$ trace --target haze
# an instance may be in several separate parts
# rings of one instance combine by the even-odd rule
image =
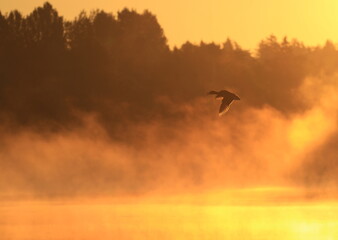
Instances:
[[[56,1],[52,3],[0,3],[0,235],[3,240],[46,239],[169,239],[236,239],[318,240],[337,239],[338,156],[338,53],[330,23],[336,22],[330,13],[336,8],[333,2],[293,4],[289,2],[247,3],[245,8],[237,3],[186,3],[168,4],[155,2],[131,3],[109,6],[108,2],[84,3]],[[208,91],[226,89],[240,97],[222,117],[218,116],[219,103]]]

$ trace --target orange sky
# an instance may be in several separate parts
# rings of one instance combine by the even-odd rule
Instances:
[[[141,11],[147,9],[156,14],[160,23],[163,28],[171,46],[175,45],[179,46],[187,40],[198,44],[202,40],[207,42],[214,41],[218,43],[223,42],[228,37],[236,41],[245,49],[256,49],[258,42],[272,33],[280,38],[286,35],[290,38],[296,38],[309,45],[323,44],[328,39],[338,43],[338,1],[334,0],[264,0],[211,0],[207,1],[199,0],[100,0],[93,1],[85,0],[50,0],[53,6],[57,8],[60,14],[71,20],[76,15],[83,9],[88,10],[99,8],[114,13],[124,7],[132,8]],[[25,14],[31,12],[34,7],[42,5],[45,0],[0,0],[0,8],[3,13],[14,9],[18,9]]]

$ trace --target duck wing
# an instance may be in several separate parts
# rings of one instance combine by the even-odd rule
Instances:
[[[227,112],[228,111],[230,106],[233,101],[234,100],[232,96],[227,96],[223,97],[223,98],[222,102],[220,106],[219,113],[220,116]]]
[[[240,100],[240,98],[235,94],[226,90],[222,90],[217,94],[220,96],[227,98],[232,98],[234,100]]]

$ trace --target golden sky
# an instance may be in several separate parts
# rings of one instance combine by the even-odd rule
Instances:
[[[160,23],[163,28],[171,46],[175,45],[179,46],[187,40],[197,44],[202,40],[207,42],[214,41],[218,43],[224,42],[228,36],[236,41],[245,49],[255,49],[260,40],[272,34],[280,38],[286,35],[290,38],[296,38],[308,45],[323,44],[328,39],[338,43],[338,1],[334,0],[215,0],[111,0],[98,0],[94,1],[84,0],[50,0],[51,4],[58,9],[59,13],[68,19],[72,19],[82,10],[102,9],[115,13],[124,7],[132,8],[141,11],[147,9],[156,14]],[[42,5],[45,0],[0,0],[0,10],[5,13],[16,8],[25,14],[32,11],[34,7]]]

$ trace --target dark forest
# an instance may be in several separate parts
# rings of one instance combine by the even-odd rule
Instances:
[[[189,102],[204,95],[211,89],[229,88],[234,90],[244,97],[246,106],[259,107],[263,105],[269,105],[286,114],[304,110],[308,105],[293,93],[307,76],[320,76],[335,73],[338,69],[338,52],[333,44],[328,41],[324,47],[308,47],[296,40],[289,41],[286,37],[280,42],[273,35],[261,42],[255,54],[243,49],[235,42],[229,39],[222,44],[206,43],[194,44],[187,42],[180,47],[169,48],[163,30],[152,13],[147,11],[140,13],[127,9],[120,11],[115,15],[98,10],[87,14],[83,11],[74,21],[64,21],[62,16],[48,2],[27,16],[23,16],[17,11],[0,15],[0,105],[1,121],[22,126],[41,126],[53,128],[63,128],[75,123],[79,125],[79,113],[88,113],[95,112],[99,118],[107,127],[112,128],[126,119],[133,121],[144,121],[160,117],[182,117],[183,112],[175,111],[167,106],[163,99],[176,103]]]

